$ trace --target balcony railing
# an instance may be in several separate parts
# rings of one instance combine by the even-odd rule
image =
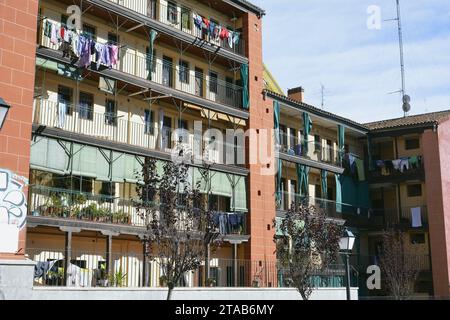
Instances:
[[[144,269],[144,258],[142,254],[132,252],[110,253],[112,265],[107,266],[107,252],[92,252],[75,248],[71,252],[71,259],[66,273],[64,250],[27,248],[27,254],[29,258],[37,263],[35,270],[34,286],[44,286],[93,287],[164,287],[163,272],[157,260],[147,261]],[[210,286],[219,287],[258,287],[262,288],[275,287],[288,287],[292,285],[284,269],[279,267],[278,263],[273,261],[261,261],[220,259],[212,258],[209,263]],[[345,286],[344,281],[344,269],[342,265],[336,265],[324,270],[317,270],[316,274],[311,278],[314,287],[340,288]],[[177,286],[182,287],[204,287],[203,279],[205,270],[205,262],[199,268],[187,273]]]
[[[178,152],[179,148],[188,149],[196,156],[213,163],[220,164],[233,164],[239,166],[245,166],[240,156],[244,147],[218,140],[214,141],[206,137],[200,137],[194,140],[194,134],[190,133],[182,136],[171,128],[163,127],[161,131],[154,122],[124,120],[124,116],[117,116],[117,113],[103,113],[95,112],[93,106],[85,106],[66,104],[59,110],[59,103],[47,100],[35,99],[33,123],[49,127],[58,128],[66,131],[90,136],[115,142],[128,144],[144,148],[155,149],[169,153]]]
[[[374,209],[372,210],[373,214],[379,217],[379,223],[385,226],[408,225],[406,226],[421,228],[419,227],[428,225],[428,213],[427,206],[418,206],[414,207],[404,207],[400,210],[400,214],[398,208]]]
[[[89,221],[91,222],[108,223],[145,227],[147,223],[136,207],[137,200],[125,199],[104,195],[95,195],[91,193],[35,185],[30,187],[31,202],[29,205],[30,211],[30,215],[37,217],[47,217]],[[232,213],[214,212],[214,220],[217,231],[221,235],[244,235],[247,231],[246,214],[233,212]],[[185,226],[186,221],[180,222],[180,227]]]
[[[340,165],[339,160],[338,154],[338,150],[328,145],[324,145],[320,143],[312,141],[301,140],[296,137],[282,133],[281,135],[280,148],[279,150],[288,154],[303,157],[312,160],[331,164],[336,165]]]
[[[234,80],[225,81],[225,76],[214,72],[206,74],[201,72],[197,72],[195,69],[187,68],[173,64],[170,60],[162,61],[156,57],[152,60],[150,56],[130,46],[125,46],[120,49],[119,56],[119,62],[113,68],[119,71],[141,78],[150,80],[161,85],[215,102],[235,108],[242,109],[242,96],[243,88],[233,83]],[[49,37],[45,36],[43,28],[41,28],[41,45],[57,51],[59,48],[59,44],[52,44]]]
[[[334,201],[325,199],[311,197],[287,192],[281,192],[281,203],[277,203],[277,210],[282,211],[286,211],[290,209],[294,205],[303,204],[316,207],[316,208],[324,210],[328,217],[338,218],[342,218],[342,214],[346,212],[346,208],[350,207],[352,206],[341,203],[338,203]],[[342,213],[337,212],[337,208],[341,209]]]
[[[413,158],[418,160],[416,161],[410,162],[410,157],[404,158],[400,164],[401,168],[394,168],[392,161],[375,161],[373,170],[368,172],[372,180],[395,179],[406,179],[423,176],[424,172],[424,163],[423,156],[418,156]]]
[[[174,7],[163,4],[156,0],[103,0],[112,2],[146,16],[154,20],[156,20],[181,31],[194,36],[226,50],[244,56],[245,42],[241,35],[238,43],[230,45],[229,41],[226,39],[216,38],[211,36],[203,30],[196,27],[193,18],[193,11],[186,8]]]

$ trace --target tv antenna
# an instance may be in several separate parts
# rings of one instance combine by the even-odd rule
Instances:
[[[321,86],[321,108],[324,109],[324,99],[325,91],[325,87],[322,83]]]
[[[388,21],[397,21],[398,27],[398,33],[399,43],[400,55],[401,77],[401,83],[402,87],[400,91],[394,92],[392,93],[396,93],[400,92],[402,95],[402,101],[403,103],[402,108],[404,112],[404,117],[406,117],[411,108],[410,102],[411,100],[410,96],[406,94],[405,75],[404,55],[403,42],[403,36],[401,19],[400,0],[396,0],[397,12],[397,18],[393,19],[385,20]]]

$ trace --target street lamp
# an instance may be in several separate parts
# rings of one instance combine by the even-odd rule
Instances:
[[[347,300],[351,300],[350,289],[350,267],[349,258],[353,248],[355,241],[355,237],[351,231],[346,228],[344,231],[343,235],[340,240],[339,243],[341,254],[345,255],[346,259],[346,276],[347,280],[346,287]]]
[[[0,129],[2,128],[8,113],[9,109],[10,109],[10,105],[8,105],[0,96]]]

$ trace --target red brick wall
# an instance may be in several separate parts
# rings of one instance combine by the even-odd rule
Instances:
[[[428,129],[423,135],[423,144],[426,176],[427,204],[428,209],[432,267],[434,294],[439,297],[450,297],[450,150],[450,119],[440,125],[437,134]]]
[[[274,194],[275,190],[274,175],[265,175],[261,173],[261,169],[266,169],[267,162],[263,163],[258,161],[260,163],[249,165],[250,173],[249,183],[250,213],[250,230],[251,238],[246,251],[246,259],[250,259],[256,261],[275,261],[275,246],[273,241],[274,231],[272,224],[275,217],[275,203]],[[248,126],[249,129],[260,129],[260,135],[263,129],[273,130],[273,109],[266,106],[267,102],[263,100],[263,71],[262,48],[262,19],[258,19],[254,14],[247,14],[247,18],[244,18],[243,31],[247,44],[247,48],[246,52],[249,59],[249,85],[250,107],[250,118]],[[258,152],[258,145],[256,135],[249,139],[248,147],[250,155]],[[271,167],[275,161],[271,159]]]
[[[4,126],[0,131],[0,168],[7,169],[18,175],[28,178],[29,172],[29,165],[33,98],[35,71],[35,52],[38,4],[38,0],[0,0],[0,95],[11,107]],[[22,231],[20,239],[19,248],[25,248],[25,231]]]

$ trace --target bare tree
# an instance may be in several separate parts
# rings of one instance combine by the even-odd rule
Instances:
[[[309,206],[305,203],[293,204],[292,208],[287,212],[280,226],[281,231],[283,232],[283,236],[275,236],[274,240],[277,245],[277,255],[279,266],[287,280],[288,284],[296,287],[304,300],[308,300],[312,293],[314,287],[313,276],[327,270],[330,265],[335,262],[339,251],[339,241],[342,235],[343,227],[335,221],[328,219],[324,211],[313,206]]]
[[[158,263],[162,270],[164,283],[168,288],[167,301],[172,298],[173,289],[179,285],[186,273],[198,269],[203,261],[208,245],[214,241],[215,227],[213,220],[212,212],[205,207],[205,197],[199,192],[199,185],[193,186],[188,179],[188,165],[171,162],[166,162],[163,168],[164,172],[161,177],[157,172],[156,160],[146,157],[140,177],[143,183],[137,185],[137,193],[139,197],[138,211],[146,223],[147,231],[143,241],[147,250],[147,256]]]
[[[383,233],[382,251],[380,255],[380,267],[384,276],[388,291],[393,298],[397,300],[405,300],[411,297],[414,292],[414,286],[419,273],[419,268],[417,258],[417,256],[405,253],[404,242],[404,234],[400,231],[388,230]]]

